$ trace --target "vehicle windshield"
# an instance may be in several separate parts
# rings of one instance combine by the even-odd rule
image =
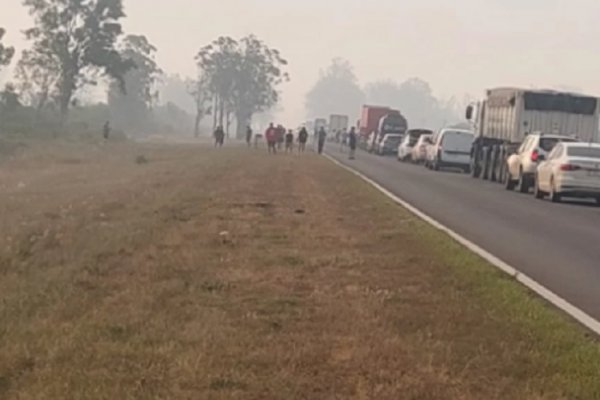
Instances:
[[[600,148],[596,147],[584,146],[580,146],[582,147],[576,146],[578,147],[567,147],[567,155],[571,157],[575,157],[600,159]]]
[[[443,147],[448,147],[458,149],[467,149],[471,147],[474,139],[474,134],[467,132],[449,131],[444,133],[441,143]]]
[[[432,144],[432,136],[430,135],[424,135],[420,137],[421,144]]]
[[[540,139],[538,147],[546,152],[551,152],[558,142],[576,142],[576,140],[571,138],[546,137]]]
[[[395,143],[398,144],[402,141],[403,137],[402,135],[389,135],[385,137],[385,140],[386,144],[391,144]]]

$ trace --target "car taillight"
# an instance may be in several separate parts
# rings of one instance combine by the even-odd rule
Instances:
[[[539,153],[538,150],[533,150],[531,154],[531,161],[537,162],[539,157]]]
[[[576,165],[570,164],[563,164],[560,166],[560,170],[563,171],[573,171],[580,170],[581,168],[581,167]]]

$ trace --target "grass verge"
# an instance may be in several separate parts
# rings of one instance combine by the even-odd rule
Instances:
[[[4,235],[0,242],[0,398],[15,399],[165,399],[330,399],[600,399],[600,346],[583,329],[441,233],[422,222],[352,175],[313,155],[268,157],[264,152],[239,148],[218,150],[198,147],[121,145],[68,163],[58,156],[36,168],[29,159],[26,169],[5,163],[0,210]],[[135,161],[142,154],[146,163]]]

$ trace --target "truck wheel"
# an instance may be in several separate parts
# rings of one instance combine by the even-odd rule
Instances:
[[[507,173],[506,163],[503,159],[500,164],[498,180],[496,180],[500,183],[501,183],[505,182]]]
[[[479,166],[477,162],[473,161],[471,167],[468,169],[470,169],[471,177],[475,179],[478,179],[480,176],[480,170]]]
[[[530,184],[528,179],[523,174],[522,170],[520,170],[518,184],[518,191],[521,193],[528,193],[530,188]]]
[[[512,178],[510,174],[510,173],[507,172],[505,175],[505,186],[506,190],[511,191],[513,191],[516,185],[516,183]]]
[[[499,167],[500,163],[498,162],[499,156],[499,150],[498,146],[495,145],[492,149],[491,160],[491,164],[492,166],[490,174],[490,181],[493,182],[497,182],[500,174],[499,173]]]
[[[550,199],[553,203],[557,203],[561,202],[561,197],[560,193],[557,192],[556,189],[554,181],[554,178],[551,178],[550,187],[551,185]]]

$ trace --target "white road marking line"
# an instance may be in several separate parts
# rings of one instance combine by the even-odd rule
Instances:
[[[468,249],[507,274],[513,277],[519,282],[555,306],[598,335],[600,335],[600,322],[556,294],[525,274],[522,273],[502,260],[439,222],[425,213],[404,200],[400,198],[381,185],[354,169],[340,162],[331,156],[323,154],[333,163],[357,176],[374,187],[386,196],[435,228],[445,233]]]

